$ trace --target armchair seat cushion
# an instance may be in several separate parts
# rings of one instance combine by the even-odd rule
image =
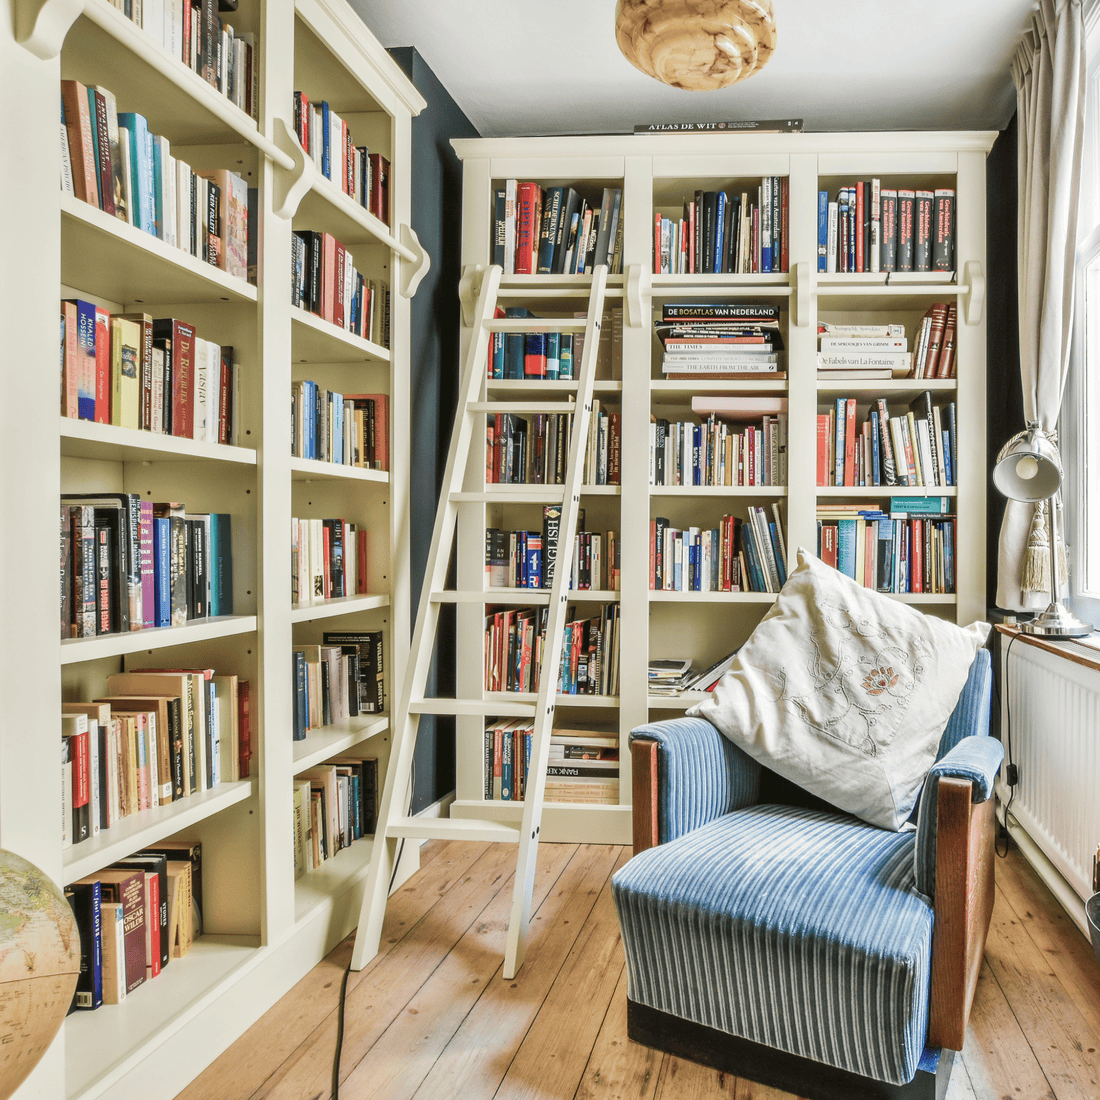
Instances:
[[[914,886],[914,834],[883,831],[846,815],[772,804],[735,810],[669,843],[639,853],[613,877],[613,891],[627,959],[630,1000],[759,1043],[883,1081],[901,1084],[913,1079],[926,1040],[933,910]]]

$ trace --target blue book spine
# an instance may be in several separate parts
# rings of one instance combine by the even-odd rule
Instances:
[[[956,402],[951,402],[946,406],[947,418],[947,429],[949,433],[951,445],[947,453],[951,455],[952,476],[949,480],[950,485],[956,485],[955,477],[958,467],[957,442],[957,427]]]
[[[171,596],[170,583],[171,579],[170,560],[170,520],[166,517],[155,517],[153,522],[154,526],[154,588],[155,592],[154,603],[155,608],[154,623],[156,627],[170,626],[171,616]]]
[[[164,178],[167,167],[162,164],[162,145],[151,138],[150,143],[152,158],[152,184],[154,225],[153,232],[158,238],[163,240],[165,236],[164,189]]]
[[[574,334],[570,333],[561,333],[559,376],[559,380],[571,380],[573,376],[573,366]]]
[[[711,591],[718,591],[720,586],[720,548],[721,544],[720,537],[720,533],[718,529],[712,529],[711,534]]]
[[[293,655],[294,663],[295,689],[295,699],[294,718],[292,736],[293,740],[304,740],[306,736],[308,707],[306,667],[304,653],[296,650]]]
[[[872,430],[872,449],[873,483],[876,487],[883,484],[881,472],[880,450],[879,422],[877,409],[871,412]]]
[[[674,555],[673,588],[676,592],[685,590],[684,577],[684,571],[685,557],[683,533],[679,533],[676,537],[676,551]]]
[[[224,613],[220,610],[221,604],[220,576],[217,565],[220,554],[220,526],[215,515],[211,515],[210,530],[210,558],[208,565],[210,580],[210,598],[208,612],[210,616],[216,616]]]
[[[215,562],[219,578],[221,614],[228,615],[233,613],[232,527],[230,513],[219,513],[214,516],[219,528],[219,555]]]
[[[524,367],[525,338],[523,333],[506,333],[504,340],[504,369],[503,378],[508,379],[521,379],[525,378]],[[508,318],[525,318],[531,316],[526,307],[507,307],[504,312]]]
[[[541,549],[538,545],[532,546],[531,540],[527,539],[525,549],[526,571],[526,588],[541,588]]]
[[[520,377],[531,378],[545,378],[545,373],[539,373],[538,364],[542,364],[544,372],[546,357],[546,332],[541,332],[524,334],[524,372]]]
[[[334,450],[333,461],[339,464],[344,464],[343,448],[344,432],[344,419],[343,394],[334,393],[335,428],[334,433]]]
[[[767,592],[767,587],[763,578],[763,571],[755,536],[755,532],[749,524],[743,524],[741,529],[744,550],[749,573],[749,590],[757,592]]]
[[[946,485],[951,486],[955,484],[954,475],[954,465],[952,459],[952,454],[950,433],[947,429],[943,429],[941,433],[942,438],[941,445],[945,468],[945,481]]]
[[[892,560],[893,538],[893,521],[889,519],[879,519],[877,527],[878,538],[876,545],[877,549],[876,566],[876,589],[881,592],[892,592]]]
[[[786,570],[784,564],[783,555],[780,551],[779,542],[779,536],[777,526],[775,522],[769,522],[768,527],[774,556],[776,563],[780,586],[786,583]]]
[[[146,194],[146,177],[143,167],[145,152],[144,134],[147,133],[147,125],[143,116],[130,112],[122,112],[118,114],[119,127],[128,131],[129,136],[131,183],[133,202],[134,226],[145,231],[151,231],[151,226],[146,224],[146,216],[148,205]]]
[[[856,543],[857,520],[840,519],[838,523],[838,569],[846,576],[855,580],[856,557],[857,550]]]
[[[96,357],[96,340],[95,307],[93,303],[76,299],[77,321],[77,344],[84,356],[89,357],[94,368]],[[95,369],[83,371],[78,371],[78,418],[86,420],[95,421]]]
[[[331,125],[330,108],[327,101],[321,101],[322,129],[322,173],[326,179],[331,179],[331,152],[330,135]]]
[[[530,766],[532,747],[532,734],[526,731],[523,735],[525,789],[527,778],[530,774]]]
[[[491,377],[494,379],[501,379],[504,377],[505,341],[504,334],[500,333],[493,333],[492,360],[492,368]]]
[[[89,103],[90,125],[92,140],[93,163],[95,167],[95,175],[98,189],[98,207],[103,210],[103,197],[100,182],[99,166],[100,162],[99,157],[100,136],[98,132],[98,125],[95,92],[94,88],[88,87],[86,92]],[[108,135],[103,135],[105,141]]]
[[[835,462],[834,467],[835,485],[840,486],[844,485],[846,400],[842,398],[837,398],[835,403],[836,421],[834,445],[835,443]]]
[[[714,246],[712,270],[716,273],[722,273],[722,241],[723,243],[727,200],[724,192],[719,192],[717,196],[714,240]]]
[[[528,577],[527,546],[528,540],[526,531],[519,531],[516,536],[516,553],[517,573],[516,588],[529,588]]]
[[[558,380],[560,372],[561,333],[554,332],[545,334],[546,350],[546,377],[550,380]]]
[[[513,748],[514,736],[513,731],[505,730],[502,735],[502,755],[501,772],[502,776],[501,795],[501,800],[513,800],[514,766],[514,752]]]
[[[827,272],[828,238],[828,191],[819,191],[818,221],[818,272]]]
[[[693,485],[703,485],[703,429],[701,425],[693,425]]]

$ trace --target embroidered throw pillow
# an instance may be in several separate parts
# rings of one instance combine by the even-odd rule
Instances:
[[[973,658],[988,636],[989,624],[982,622],[962,628],[861,586],[800,548],[797,565],[777,598],[708,699],[687,712],[710,720],[724,735],[765,766],[839,808],[883,828],[899,830],[909,817],[946,725],[965,684]]]

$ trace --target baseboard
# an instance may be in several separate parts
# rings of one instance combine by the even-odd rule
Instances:
[[[456,797],[456,792],[452,791],[414,814],[419,818],[446,818],[450,816],[450,808]]]

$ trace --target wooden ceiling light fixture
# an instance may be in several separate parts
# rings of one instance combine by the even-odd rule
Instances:
[[[616,0],[616,37],[621,52],[637,69],[671,86],[696,91],[724,88],[759,71],[775,51],[776,29],[772,0]]]

